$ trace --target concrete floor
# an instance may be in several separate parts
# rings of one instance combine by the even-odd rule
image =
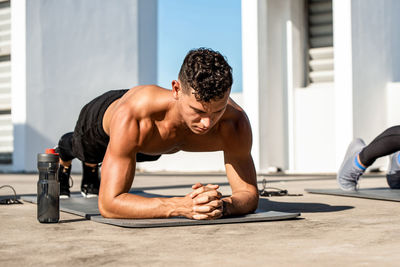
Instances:
[[[239,224],[194,226],[166,228],[135,229],[123,228],[92,222],[71,214],[61,212],[61,221],[57,224],[40,224],[36,219],[36,205],[25,203],[21,205],[0,205],[0,266],[33,266],[40,265],[63,266],[95,266],[99,265],[114,266],[207,266],[211,265],[234,266],[307,266],[311,265],[336,266],[342,265],[363,266],[383,265],[388,266],[398,266],[400,259],[400,202],[394,202],[309,194],[304,192],[304,188],[336,188],[336,182],[332,176],[267,177],[271,186],[287,189],[291,193],[302,193],[304,196],[263,198],[262,205],[272,210],[302,213],[301,219],[284,221]],[[139,175],[134,182],[134,189],[145,189],[146,192],[169,195],[183,195],[190,191],[190,185],[197,182],[222,184],[222,194],[229,194],[230,190],[223,176],[163,176]],[[18,194],[36,193],[37,175],[15,175],[1,174],[0,185],[9,184],[15,188]],[[382,177],[365,177],[361,183],[361,188],[386,186],[386,180]],[[73,191],[77,191],[80,185],[80,176],[75,174]],[[11,194],[7,189],[0,189],[0,195]]]

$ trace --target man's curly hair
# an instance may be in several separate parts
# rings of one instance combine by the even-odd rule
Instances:
[[[222,99],[227,91],[231,88],[233,82],[232,73],[232,69],[224,57],[220,53],[207,48],[200,48],[189,51],[184,60],[179,73],[179,79],[185,92],[189,93],[192,87],[194,91],[193,93],[195,96],[197,101],[208,102]]]

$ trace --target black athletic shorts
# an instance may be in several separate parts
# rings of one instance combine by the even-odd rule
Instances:
[[[102,162],[109,142],[109,137],[105,132],[103,128],[103,117],[105,112],[111,103],[120,98],[129,90],[127,89],[123,89],[121,90],[113,90],[105,93],[94,99],[83,107],[81,111],[73,133],[66,133],[61,139],[58,146],[61,159],[68,161],[77,158],[82,161],[88,163],[98,163]],[[136,160],[137,162],[157,160],[161,155],[148,155],[140,153],[137,153]]]

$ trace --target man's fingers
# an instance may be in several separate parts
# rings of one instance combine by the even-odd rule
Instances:
[[[212,219],[217,219],[222,217],[223,216],[222,209],[215,209],[214,212],[213,210],[209,216],[210,217],[214,218]]]
[[[193,207],[193,211],[203,213],[208,213],[212,211],[213,207],[206,205],[202,205],[200,206],[195,206]]]
[[[217,191],[210,191],[201,194],[194,198],[193,203],[196,204],[206,204],[214,200],[220,199],[222,194]]]
[[[223,201],[218,199],[218,200],[211,201],[209,204],[211,206],[215,208],[220,208],[221,206],[221,209],[223,205]]]
[[[218,209],[215,209],[215,210],[209,213],[203,214],[194,214],[192,217],[197,220],[208,220],[217,219],[222,217],[222,210]]]
[[[195,199],[194,200],[194,204],[205,204],[209,202],[210,202],[210,196],[206,195],[202,196],[195,197],[197,198]]]
[[[207,213],[211,212],[215,209],[223,207],[222,206],[222,201],[220,200],[214,200],[205,205],[201,205],[195,206],[193,207],[193,211],[203,213]]]
[[[209,184],[205,187],[208,187],[214,189],[218,189],[219,187],[219,185],[215,185],[217,184],[213,185],[215,184]]]
[[[219,198],[217,193],[213,194],[208,194],[210,195],[203,194],[199,196],[198,196],[194,199],[193,203],[197,205],[202,204],[206,204],[214,200],[220,199]]]
[[[216,185],[216,188],[212,188],[205,186],[200,187],[194,190],[190,195],[191,198],[194,198],[199,195],[205,192],[209,192],[209,191],[213,192],[213,191],[217,192],[216,189],[217,187],[218,189],[218,185]]]
[[[193,191],[194,190],[190,195],[191,198],[194,198],[200,194],[204,192],[211,191],[215,190],[219,188],[219,185],[208,184],[207,186],[204,186],[200,183],[196,183],[196,184],[192,186]]]
[[[196,183],[196,184],[192,186],[193,191],[194,190],[203,186],[201,183]]]
[[[193,214],[193,219],[199,220],[203,220],[208,219],[208,215],[204,214],[195,214],[194,216]]]
[[[202,187],[195,189],[190,195],[191,198],[194,198],[200,194],[204,192],[205,192],[205,188],[203,185]]]
[[[196,204],[205,204],[214,200],[221,199],[222,195],[219,191],[213,190],[214,191],[209,191],[199,194],[195,197],[194,198],[193,203]]]

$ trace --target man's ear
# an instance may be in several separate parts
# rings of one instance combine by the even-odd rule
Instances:
[[[181,91],[181,86],[179,81],[175,80],[173,80],[172,83],[172,90],[174,98],[177,100],[179,99],[179,94]]]

